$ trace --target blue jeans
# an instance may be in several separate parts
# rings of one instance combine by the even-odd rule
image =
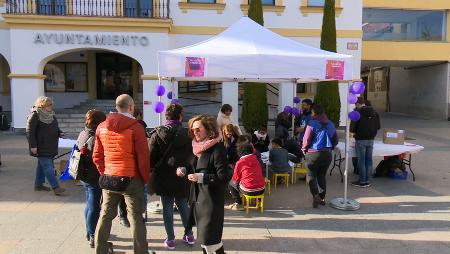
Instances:
[[[190,210],[188,206],[186,198],[179,198],[171,196],[161,196],[161,199],[163,207],[163,216],[164,224],[167,235],[167,240],[174,240],[175,238],[173,224],[173,207],[174,201],[176,204],[181,217],[182,223],[185,229],[185,235],[192,235],[192,228],[188,228],[188,224],[190,215]]]
[[[369,179],[372,174],[373,166],[373,159],[372,157],[374,140],[356,140],[356,152],[358,159],[359,183],[369,183]]]
[[[44,183],[46,178],[50,185],[53,189],[57,188],[59,185],[57,179],[55,175],[55,171],[53,163],[53,158],[51,157],[37,157],[38,161],[37,169],[36,170],[35,187],[42,186]]]
[[[101,200],[102,190],[97,186],[92,185],[84,182],[85,193],[86,197],[85,218],[87,235],[94,236],[101,209]]]

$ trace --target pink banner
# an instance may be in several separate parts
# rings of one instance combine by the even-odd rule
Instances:
[[[345,79],[344,78],[344,61],[332,60],[327,60],[326,69],[326,79],[341,80]]]
[[[205,58],[203,57],[186,57],[185,62],[185,77],[204,77],[205,75]]]

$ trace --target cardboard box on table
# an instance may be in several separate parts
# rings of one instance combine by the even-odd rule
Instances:
[[[390,129],[385,129],[383,133],[383,143],[387,144],[402,145],[404,144],[405,138],[405,134],[404,130]]]

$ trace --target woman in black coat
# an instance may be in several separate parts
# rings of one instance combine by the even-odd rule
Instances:
[[[53,109],[53,102],[50,97],[40,96],[36,101],[31,113],[28,117],[26,132],[31,156],[37,157],[38,161],[36,172],[35,187],[34,186],[35,191],[50,191],[53,189],[55,195],[60,195],[66,190],[60,187],[54,173],[53,157],[58,154],[58,140],[62,133],[59,128]],[[51,188],[44,186],[45,178],[47,178]]]
[[[176,104],[171,104],[166,111],[166,117],[167,121],[165,125],[155,128],[150,134],[150,150],[152,174],[152,191],[161,197],[163,209],[163,219],[167,237],[164,241],[166,248],[171,249],[175,249],[175,237],[173,225],[173,206],[175,202],[179,211],[180,215],[185,231],[182,240],[189,245],[193,245],[195,241],[192,230],[192,226],[189,224],[190,212],[187,201],[187,189],[189,182],[186,175],[193,172],[192,163],[193,159],[191,140],[188,136],[187,131],[181,124],[183,111],[183,106]]]
[[[188,179],[194,183],[191,189],[191,198],[198,234],[198,240],[203,250],[203,253],[215,253],[220,254],[224,253],[222,238],[224,219],[224,196],[226,186],[231,178],[232,173],[228,167],[227,157],[225,148],[222,143],[218,143],[217,138],[219,135],[216,120],[209,116],[202,115],[191,118],[188,124],[190,136],[195,139],[192,141],[194,154],[198,157],[195,167],[195,173],[188,175]]]
[[[83,182],[86,198],[85,216],[86,228],[86,237],[89,242],[91,248],[95,248],[94,243],[95,241],[94,236],[97,223],[99,218],[101,206],[101,197],[102,191],[98,184],[100,175],[92,159],[92,155],[95,141],[95,132],[99,124],[105,120],[106,116],[104,112],[93,109],[86,112],[85,129],[79,133],[77,141],[77,146],[83,156],[81,162],[84,170],[80,180]]]

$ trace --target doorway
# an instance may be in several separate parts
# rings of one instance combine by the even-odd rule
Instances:
[[[133,97],[132,72],[132,59],[129,57],[124,55],[112,53],[96,53],[97,73],[97,95],[98,99],[115,99],[118,95],[123,94],[128,94]]]

